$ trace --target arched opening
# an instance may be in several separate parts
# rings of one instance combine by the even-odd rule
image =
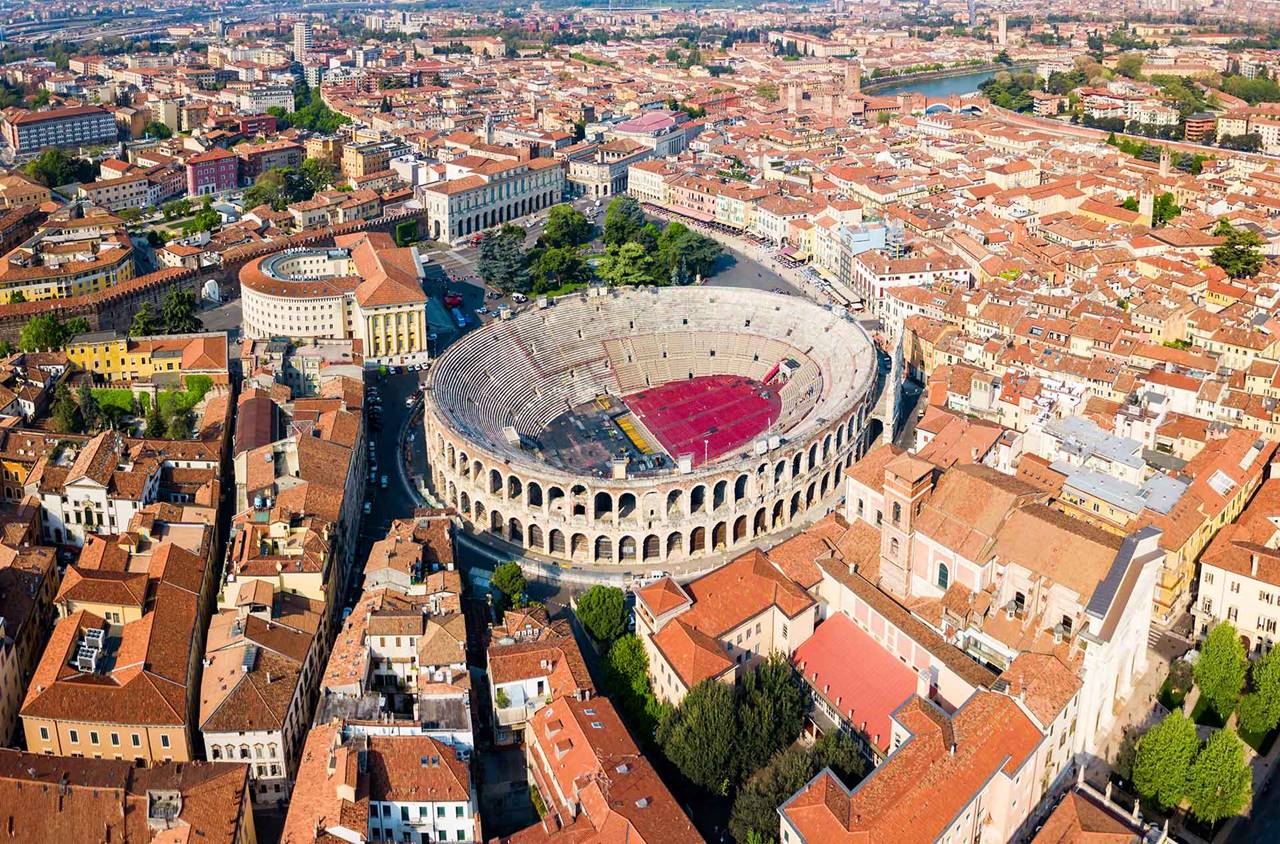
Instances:
[[[507,499],[514,501],[518,501],[522,498],[523,492],[523,485],[519,478],[513,475],[508,477],[507,488]]]
[[[761,507],[756,512],[753,523],[753,536],[759,536],[767,531],[767,508]]]
[[[526,502],[529,507],[541,507],[543,504],[543,494],[541,486],[536,482],[531,482],[527,485],[526,492]]]
[[[447,482],[447,498],[450,504],[456,508],[458,503],[458,497],[455,483],[452,481]]]
[[[508,520],[507,538],[514,543],[523,545],[524,539],[524,533],[522,525],[519,519],[513,517]]]
[[[645,537],[642,550],[642,561],[647,562],[660,560],[661,550],[661,541],[657,535],[651,534]]]
[[[719,522],[714,527],[712,533],[712,550],[718,551],[724,549],[727,543],[727,534],[728,528],[726,522]]]
[[[587,537],[583,534],[579,533],[574,533],[571,539],[570,554],[572,559],[585,561],[589,553],[589,545]]]
[[[445,451],[446,455],[446,463],[451,470],[456,470],[456,456],[454,447],[452,444],[448,444]]]
[[[619,560],[624,563],[636,560],[637,546],[635,538],[630,536],[623,536],[619,542]]]
[[[677,531],[669,534],[666,543],[666,554],[668,558],[681,553],[683,548],[682,534]]]
[[[528,547],[537,550],[542,550],[544,547],[544,538],[542,529],[537,524],[531,524],[528,529]]]
[[[690,492],[690,506],[692,514],[704,512],[706,501],[706,486],[699,484],[694,487]]]
[[[618,506],[618,516],[620,520],[628,520],[634,518],[636,511],[636,498],[634,494],[630,492],[625,492],[619,497]]]
[[[489,493],[494,494],[501,495],[504,487],[502,475],[497,469],[491,469],[489,475]]]
[[[830,478],[830,473],[824,473],[821,479],[819,488],[820,490],[820,498],[825,498],[828,491],[828,487]]]
[[[805,502],[806,509],[810,507],[815,503],[816,497],[816,482],[811,482],[807,490],[806,497],[806,504]]]
[[[465,452],[460,452],[458,460],[459,467],[459,471],[462,477],[467,478],[471,478],[471,465],[468,457]]]
[[[949,567],[944,563],[939,563],[937,582],[938,588],[945,591],[949,585]]]
[[[828,458],[830,451],[832,440],[831,435],[827,434],[824,438],[822,446],[822,458],[824,461]]]
[[[661,497],[659,493],[654,490],[645,494],[641,502],[640,515],[642,519],[650,521],[657,519],[662,515],[660,511],[661,503]]]
[[[739,502],[746,498],[749,475],[743,474],[736,479],[734,487],[734,501]]]
[[[789,511],[789,519],[794,519],[800,511],[801,499],[801,493],[798,491],[792,495]]]
[[[689,551],[690,555],[700,553],[706,550],[706,531],[704,527],[698,526],[693,529],[690,534]]]
[[[666,500],[667,514],[669,518],[674,518],[681,514],[683,502],[683,491],[680,489],[674,489],[668,492]]]
[[[595,553],[594,558],[596,562],[613,562],[613,545],[611,539],[607,536],[602,535],[596,538],[595,547]]]
[[[817,465],[818,443],[813,443],[809,449],[808,456],[807,467],[810,471]]]
[[[486,509],[481,501],[477,500],[474,503],[474,518],[477,524],[483,529],[486,523],[485,521]]]
[[[557,486],[552,486],[548,488],[547,497],[549,511],[554,511],[558,509],[563,508],[565,496],[563,489]]]
[[[782,482],[786,469],[786,460],[779,460],[774,469],[774,484],[776,485]]]
[[[613,512],[613,502],[612,495],[606,491],[596,492],[594,499],[594,518],[599,519],[604,518]]]
[[[473,460],[472,465],[472,474],[477,485],[483,484],[483,466],[479,460]]]
[[[726,500],[728,484],[727,480],[721,480],[714,485],[713,496],[712,509],[717,510],[724,506]]]
[[[782,524],[784,516],[785,504],[783,500],[778,500],[773,507],[771,522],[772,528],[777,528]]]
[[[899,558],[900,552],[900,544],[898,538],[895,537],[890,540],[890,557],[895,560]]]
[[[791,477],[793,478],[797,477],[801,474],[803,462],[803,453],[797,453],[794,457],[792,463],[792,468]]]
[[[565,537],[562,531],[558,529],[552,529],[549,534],[549,541],[548,552],[553,555],[563,556],[566,551]]]
[[[458,501],[459,510],[465,515],[470,512],[470,500],[467,492],[464,491],[459,494]]]
[[[748,530],[748,516],[742,515],[735,520],[733,528],[733,542],[736,544],[746,539]]]
[[[502,515],[499,511],[495,510],[490,513],[490,530],[500,536],[503,535],[504,520]]]
[[[572,515],[577,516],[587,516],[587,504],[588,492],[584,485],[578,484],[572,487],[570,491],[570,500],[572,508]]]
[[[844,441],[844,433],[845,429],[843,425],[836,429],[836,446],[837,450],[843,447]]]

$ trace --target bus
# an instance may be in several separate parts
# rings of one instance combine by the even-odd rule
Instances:
[[[459,329],[465,328],[467,323],[466,317],[460,309],[455,307],[451,309],[451,313]]]

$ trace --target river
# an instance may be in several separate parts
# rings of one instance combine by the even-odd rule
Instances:
[[[904,82],[890,85],[875,91],[875,96],[890,96],[902,93],[919,93],[932,98],[941,98],[956,94],[962,95],[976,92],[981,84],[1000,71],[994,70],[983,70],[961,75]]]

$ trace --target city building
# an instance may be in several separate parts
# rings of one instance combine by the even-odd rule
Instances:
[[[50,147],[85,147],[100,144],[114,143],[119,137],[115,119],[110,112],[100,106],[86,105],[37,111],[21,111],[16,114],[6,114],[0,124],[0,129],[11,149],[19,156],[28,156]]]
[[[105,291],[134,277],[133,245],[122,221],[103,209],[90,209],[83,217],[62,212],[41,224],[34,233],[0,259],[0,295],[31,302]]]

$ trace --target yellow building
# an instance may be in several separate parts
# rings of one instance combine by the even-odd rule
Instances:
[[[33,236],[0,259],[0,302],[10,301],[16,296],[27,301],[57,299],[104,290],[134,277],[133,247],[123,222],[107,212],[95,209],[84,217],[74,218],[65,215],[47,220]]]
[[[49,189],[17,174],[11,174],[0,178],[0,208],[10,208],[21,205],[32,204],[40,204],[50,201],[51,195]]]
[[[79,367],[109,382],[142,380],[151,380],[156,374],[178,372],[185,374],[204,373],[225,375],[228,367],[226,334],[217,332],[189,335],[179,335],[133,340],[111,331],[86,333],[72,338],[65,349],[69,360]]]

